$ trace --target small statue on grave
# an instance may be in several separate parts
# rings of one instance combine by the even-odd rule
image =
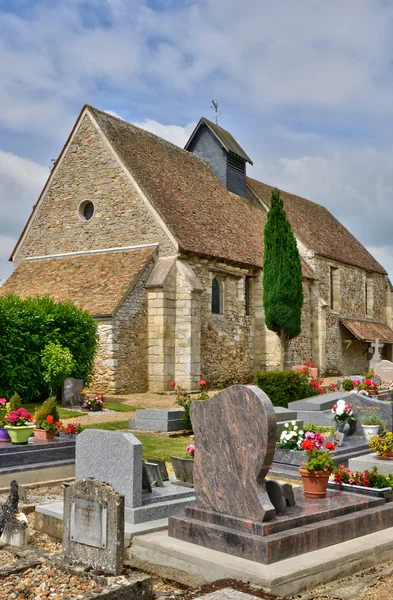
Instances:
[[[0,536],[2,535],[6,527],[10,525],[16,529],[26,529],[28,525],[27,519],[25,514],[18,511],[19,499],[18,484],[16,480],[12,480],[10,488],[10,493],[6,501],[3,505],[0,505]]]

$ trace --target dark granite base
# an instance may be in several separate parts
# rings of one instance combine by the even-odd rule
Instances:
[[[347,467],[349,458],[354,458],[369,453],[369,446],[367,441],[364,436],[355,435],[348,437],[348,438],[341,447],[337,447],[331,455],[337,467],[340,463]],[[273,467],[279,467],[282,465],[292,470],[297,470],[306,460],[305,453],[302,451],[293,451],[276,448],[273,461]],[[333,441],[333,438],[329,438],[325,441]]]
[[[241,519],[193,507],[186,508],[184,516],[169,517],[169,536],[222,552],[265,564],[269,564],[351,539],[390,527],[393,522],[393,504],[385,504],[384,499],[328,491],[326,498],[321,500],[305,499],[302,487],[295,490],[297,505],[288,509],[286,515],[277,515],[272,521],[264,523]]]
[[[0,471],[14,467],[20,467],[20,470],[29,465],[35,465],[46,464],[59,461],[75,461],[75,440],[57,439],[51,442],[44,442],[40,443],[34,442],[31,437],[27,445],[16,445],[5,442],[0,442]]]

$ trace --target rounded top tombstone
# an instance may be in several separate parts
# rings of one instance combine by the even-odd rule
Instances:
[[[209,400],[193,402],[191,406],[191,417],[196,448],[194,458],[194,483],[197,505],[201,508],[257,521],[265,521],[271,519],[275,512],[266,491],[265,480],[274,456],[276,436],[276,418],[273,406],[269,398],[262,390],[255,386],[235,385],[224,390]]]

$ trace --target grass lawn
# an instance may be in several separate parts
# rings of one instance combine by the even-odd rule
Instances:
[[[80,411],[70,410],[64,408],[60,406],[58,406],[59,418],[61,419],[79,417],[84,415],[86,413],[81,413]],[[41,403],[28,403],[26,404],[22,404],[23,408],[27,409],[33,416],[37,406],[41,406],[43,404]]]
[[[135,436],[139,439],[143,446],[143,457],[145,460],[149,458],[154,459],[163,459],[167,462],[171,461],[169,456],[173,455],[186,458],[185,448],[193,441],[190,436],[169,438],[164,436],[151,434],[139,434]],[[112,430],[124,430],[128,429],[128,421],[119,421],[119,422],[91,424],[86,426],[86,428]]]
[[[135,411],[141,409],[143,409],[143,407],[125,404],[121,402],[112,401],[108,401],[104,403],[106,409],[112,410],[116,412],[128,412]]]

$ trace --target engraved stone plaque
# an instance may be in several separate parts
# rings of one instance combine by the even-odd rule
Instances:
[[[116,575],[121,573],[124,560],[124,496],[116,491],[107,482],[94,478],[89,478],[75,482],[64,489],[64,518],[63,541],[63,554],[64,558],[74,563],[87,565],[96,570]]]
[[[107,503],[87,500],[82,498],[73,498],[71,502],[70,539],[74,542],[98,548],[105,549],[107,540]]]

